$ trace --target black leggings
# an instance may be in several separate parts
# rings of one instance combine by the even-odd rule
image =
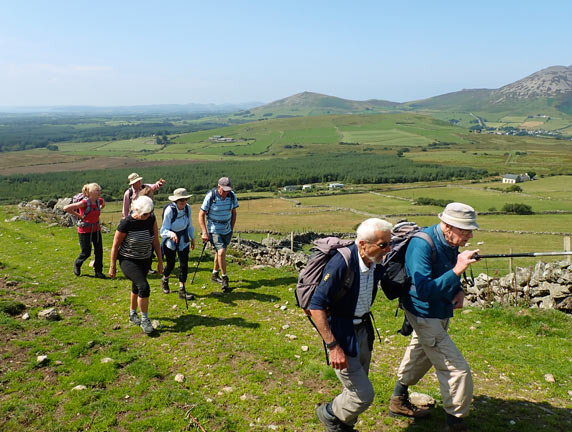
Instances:
[[[94,268],[95,272],[102,272],[103,266],[102,262],[103,258],[102,238],[100,230],[89,233],[78,233],[81,252],[75,262],[75,266],[79,267],[90,257],[91,251],[91,244],[93,243],[95,263],[94,264]]]
[[[164,248],[164,252],[167,264],[165,268],[163,273],[165,277],[169,276],[174,268],[175,264],[175,258],[178,253],[180,272],[179,277],[179,281],[186,284],[188,271],[189,251],[189,246],[182,250],[173,250],[165,246]]]
[[[151,267],[151,259],[141,259],[139,260],[126,258],[119,256],[119,261],[122,272],[126,277],[132,281],[132,293],[137,295],[141,298],[148,298],[150,295],[150,288],[146,278],[149,270]]]

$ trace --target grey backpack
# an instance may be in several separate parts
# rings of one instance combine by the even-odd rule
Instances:
[[[312,296],[316,288],[321,281],[324,268],[331,258],[339,251],[346,262],[347,267],[342,288],[339,292],[337,298],[333,300],[333,304],[342,297],[353,282],[354,273],[349,265],[351,253],[348,247],[355,242],[352,240],[345,240],[334,237],[326,237],[314,241],[313,252],[306,266],[301,270],[296,287],[295,293],[298,306],[302,308],[307,315],[309,315],[309,307]]]

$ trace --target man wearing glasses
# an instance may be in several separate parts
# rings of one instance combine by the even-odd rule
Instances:
[[[432,238],[435,248],[435,252],[425,239],[417,237],[411,239],[405,255],[405,267],[408,275],[411,279],[411,290],[401,299],[406,316],[414,330],[411,341],[406,350],[397,374],[397,379],[389,407],[390,415],[398,415],[417,418],[426,417],[429,413],[428,409],[422,409],[411,404],[408,398],[408,386],[416,384],[434,365],[440,385],[444,409],[447,414],[446,431],[467,431],[463,418],[468,415],[473,393],[473,382],[470,369],[466,361],[448,334],[448,326],[454,310],[463,307],[464,295],[460,282],[461,276],[470,264],[476,261],[472,256],[479,250],[466,250],[459,254],[459,247],[463,247],[472,236],[472,231],[478,229],[475,210],[466,204],[450,202],[439,216],[441,222],[423,230]]]
[[[357,237],[354,244],[349,247],[350,257],[348,264],[341,253],[336,253],[324,268],[321,281],[315,290],[310,303],[310,313],[329,351],[330,362],[343,386],[343,391],[329,403],[320,404],[316,409],[316,415],[328,432],[341,431],[353,431],[359,414],[365,411],[374,400],[374,390],[368,375],[374,336],[374,331],[371,319],[370,307],[376,295],[378,283],[382,272],[380,264],[384,255],[391,251],[391,223],[372,217],[361,223],[357,229]],[[352,276],[351,282],[347,280],[348,270]]]

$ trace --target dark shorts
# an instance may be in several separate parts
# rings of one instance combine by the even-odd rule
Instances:
[[[226,249],[230,243],[232,236],[232,230],[230,233],[222,235],[221,234],[213,233],[209,233],[209,239],[217,251],[221,249]]]

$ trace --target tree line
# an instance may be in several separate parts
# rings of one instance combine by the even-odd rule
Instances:
[[[160,192],[157,198],[166,198],[176,187],[185,187],[193,194],[201,194],[214,187],[221,176],[231,177],[234,189],[238,192],[253,191],[274,191],[286,185],[337,182],[352,184],[408,183],[413,182],[461,179],[477,179],[487,175],[486,170],[470,168],[418,163],[397,156],[346,153],[327,155],[313,155],[297,158],[245,161],[202,162],[185,165],[151,167],[136,171],[144,177],[144,182],[153,182],[163,177],[168,183]],[[59,198],[76,194],[85,183],[96,182],[100,184],[104,200],[121,200],[127,185],[127,177],[133,169],[108,169],[77,172],[65,172],[0,176],[0,203],[15,203],[23,200]]]

